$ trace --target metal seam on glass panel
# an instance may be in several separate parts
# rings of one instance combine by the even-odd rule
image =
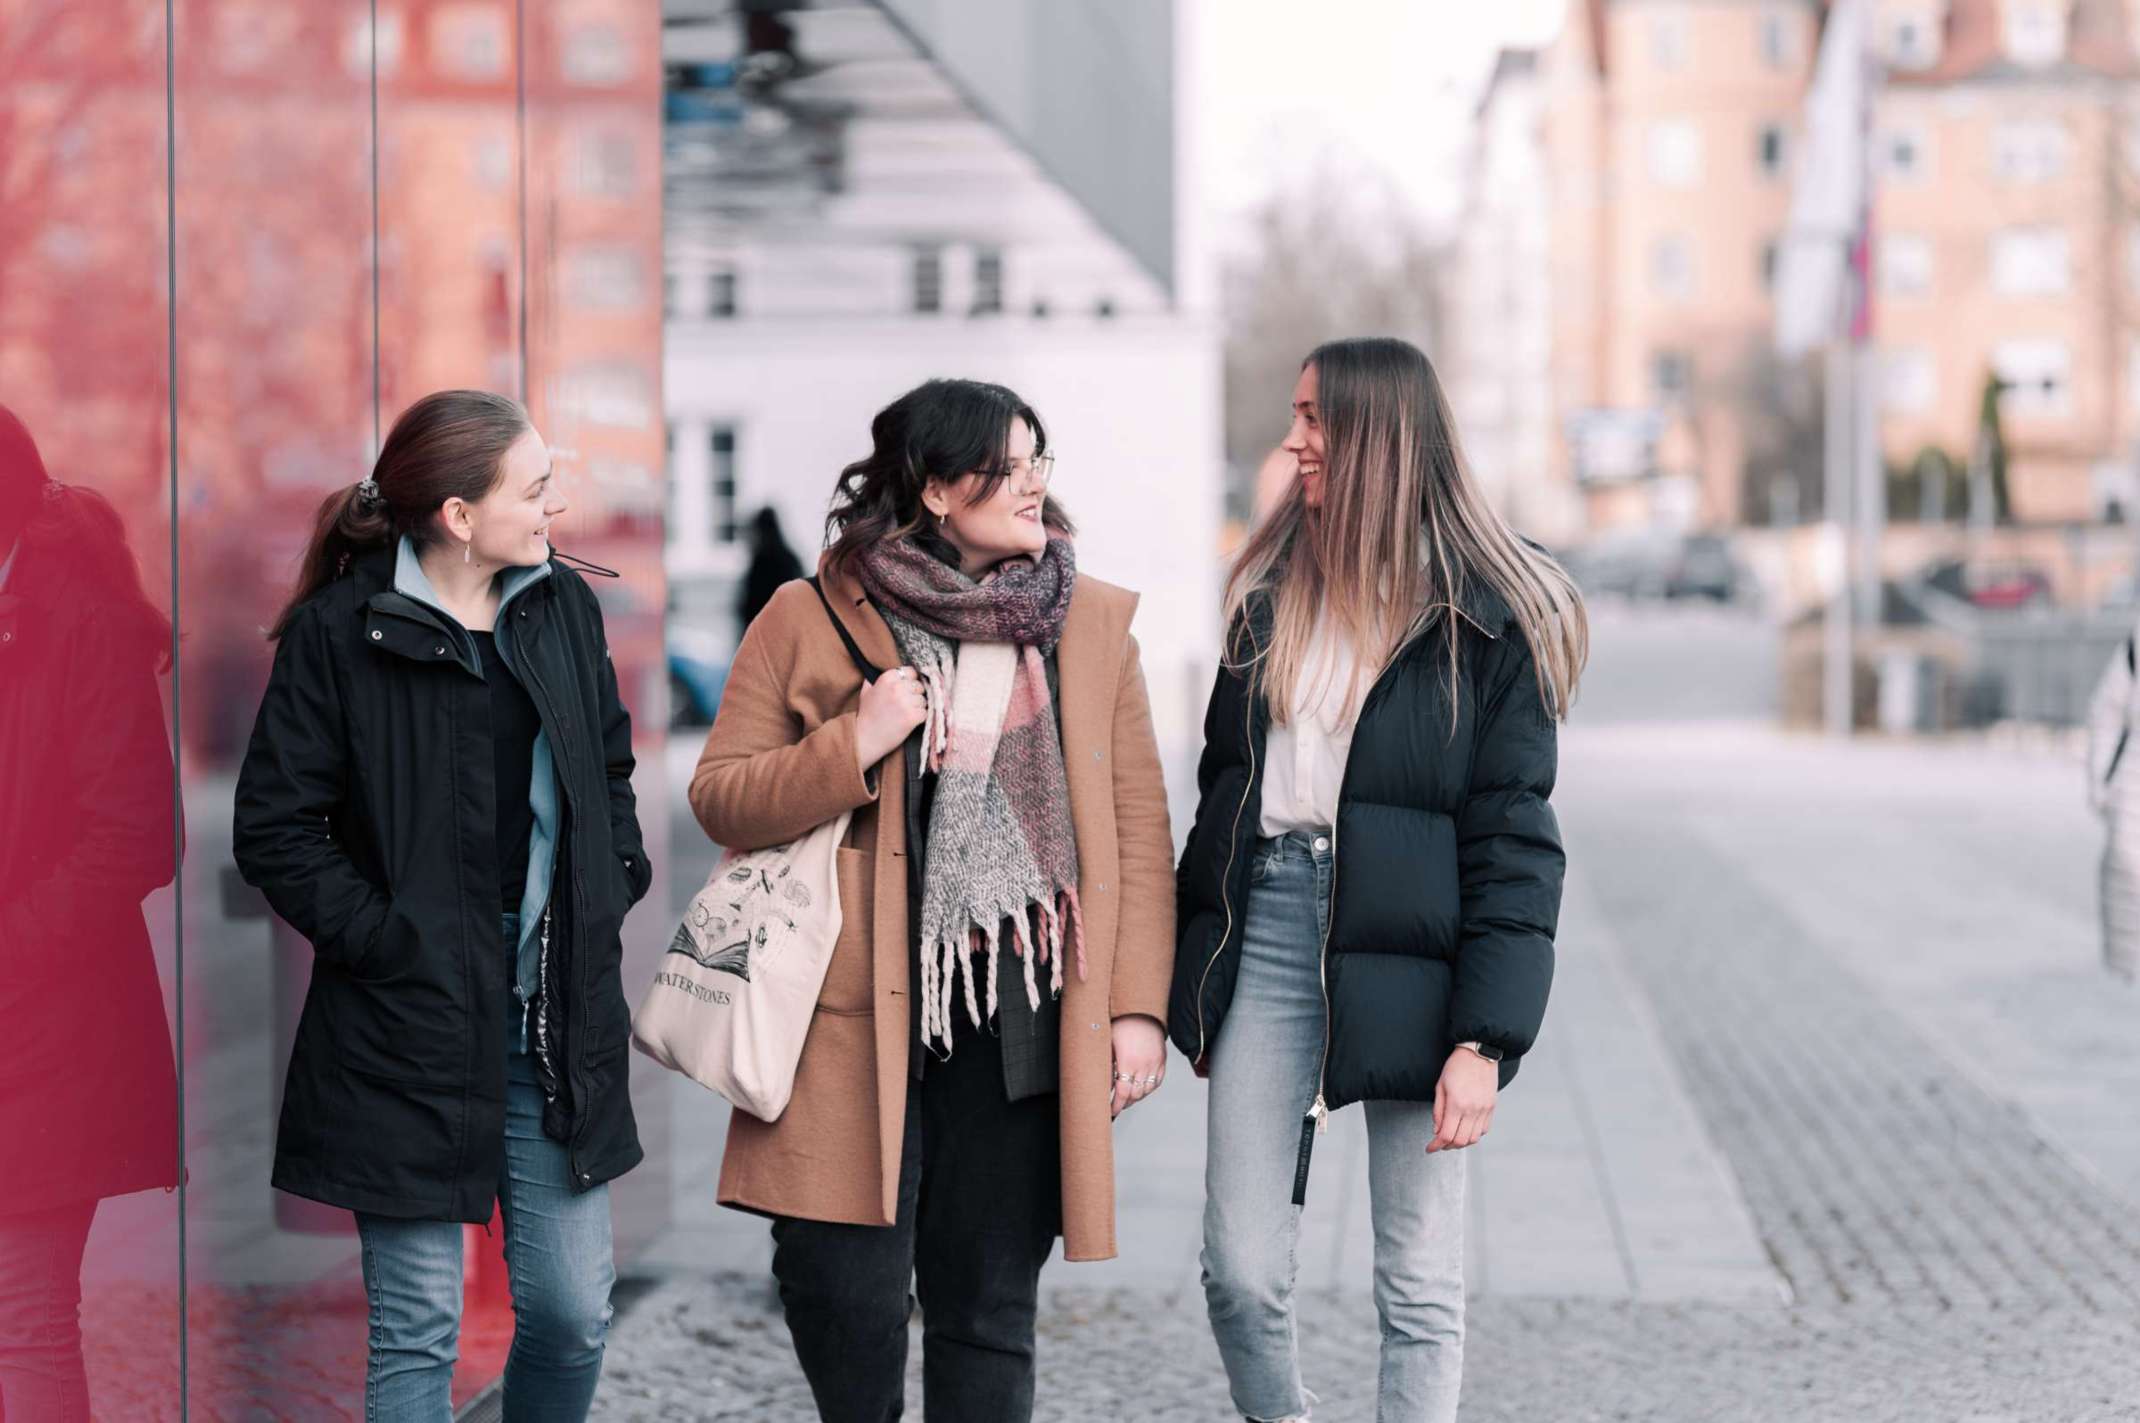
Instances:
[[[382,396],[380,322],[381,295],[380,144],[378,50],[378,0],[370,0],[369,56],[371,240],[369,254],[372,340],[371,383],[372,443],[367,466],[375,462],[382,446]]]
[[[515,44],[516,138],[519,177],[518,196],[519,289],[518,340],[519,398],[523,405],[531,407],[528,332],[528,314],[530,285],[528,253],[527,98],[527,49],[524,0],[515,0]]]
[[[180,579],[178,498],[179,422],[177,336],[175,37],[174,0],[164,0],[166,164],[166,332],[169,507],[170,511],[171,684],[170,706],[173,759],[171,791],[174,803],[174,863],[182,867],[184,826],[182,780],[182,668],[180,660]],[[186,1114],[184,877],[182,871],[173,876],[174,1079],[176,1086],[177,1222],[176,1247],[179,1421],[185,1423],[190,1409],[187,1215],[189,1195],[185,1166]]]

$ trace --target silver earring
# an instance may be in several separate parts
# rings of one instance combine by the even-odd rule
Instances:
[[[939,525],[940,531],[947,526],[948,514],[939,514]]]
[[[464,543],[464,564],[472,563],[472,540],[468,543]]]

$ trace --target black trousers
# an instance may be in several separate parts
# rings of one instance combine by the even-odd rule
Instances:
[[[1033,1415],[1038,1277],[1061,1227],[1059,1117],[1055,1093],[1007,1101],[1000,1040],[978,1029],[955,1036],[952,1056],[909,1085],[896,1223],[886,1228],[776,1217],[773,1269],[796,1352],[824,1423],[883,1423],[902,1418],[909,1315],[918,1296],[922,1317],[925,1423],[1020,1423]]]

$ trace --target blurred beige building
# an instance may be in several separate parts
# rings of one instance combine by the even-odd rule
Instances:
[[[2140,156],[2134,81],[2140,7],[2134,0],[1880,0],[1876,36],[1887,75],[1877,111],[1876,327],[1883,368],[1883,443],[1890,462],[1905,465],[1928,446],[1967,462],[1988,375],[2011,384],[2001,400],[2014,515],[2024,521],[2075,521],[2099,516],[2113,500],[2127,515],[2134,511],[2133,463],[2140,426],[2140,225],[2135,162]]]
[[[1505,470],[1505,507],[1550,539],[1631,524],[1722,526],[1793,519],[1818,470],[1792,488],[1747,473],[1750,444],[1808,437],[1776,411],[1772,288],[1824,0],[1571,0],[1561,32],[1543,50],[1505,53],[1478,103],[1465,213],[1450,268],[1454,328],[1445,361],[1475,463]],[[2024,520],[2075,520],[2140,502],[2133,467],[2140,444],[2140,118],[2134,83],[2140,0],[1874,0],[1876,56],[1883,72],[1872,142],[1876,185],[1874,330],[1881,349],[1882,441],[1890,463],[1908,467],[1929,447],[1966,466],[1987,376],[2000,376],[2014,514]]]

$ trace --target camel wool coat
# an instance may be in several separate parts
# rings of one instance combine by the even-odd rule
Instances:
[[[913,957],[905,860],[903,752],[896,750],[865,779],[856,765],[855,731],[862,680],[812,587],[800,580],[782,587],[742,639],[688,794],[696,817],[716,844],[746,850],[789,841],[847,809],[856,812],[836,862],[844,920],[801,1057],[792,1100],[776,1123],[733,1112],[718,1187],[721,1204],[774,1215],[853,1224],[890,1225],[895,1212],[913,1036],[910,967]],[[1111,1117],[1112,1018],[1142,1013],[1165,1024],[1175,939],[1172,843],[1162,773],[1136,641],[1128,632],[1138,597],[1129,591],[1079,574],[1057,652],[1061,731],[1078,859],[1087,973],[1066,967],[1061,1013],[1060,1112],[1064,1249],[1067,1260],[1104,1260],[1116,1254]],[[868,660],[886,669],[903,663],[891,631],[854,579],[820,572],[827,596]]]

